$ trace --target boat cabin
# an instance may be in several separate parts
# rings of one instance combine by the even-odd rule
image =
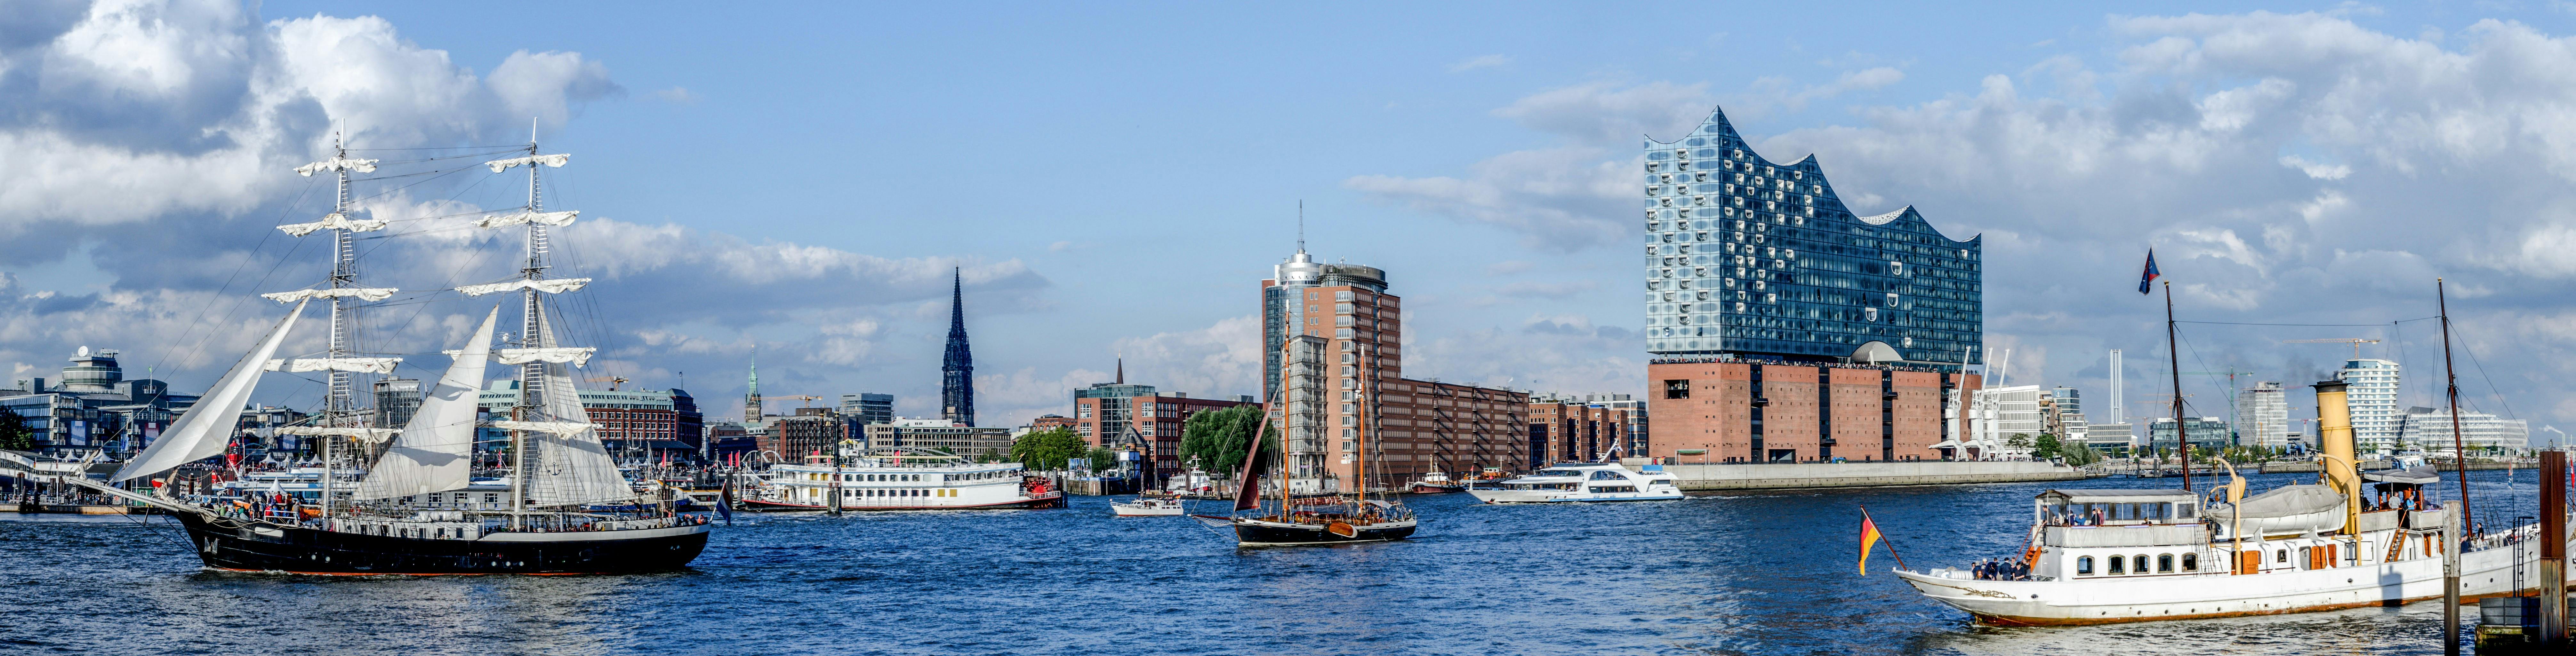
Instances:
[[[2198,499],[2192,492],[2170,489],[2102,489],[2098,490],[2050,490],[2036,497],[2036,521],[2043,526],[2071,527],[2080,526],[2127,526],[2161,524],[2199,524]]]

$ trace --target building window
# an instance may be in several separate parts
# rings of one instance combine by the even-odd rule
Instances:
[[[1686,379],[1664,380],[1664,391],[1666,399],[1685,399],[1690,398],[1690,381]]]

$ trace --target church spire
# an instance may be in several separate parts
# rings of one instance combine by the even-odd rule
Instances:
[[[759,394],[756,358],[756,345],[751,352],[748,380],[748,389],[744,402],[745,422],[757,422],[762,416],[762,399]]]
[[[962,301],[962,269],[952,271],[952,324],[948,334],[942,369],[943,377],[942,405],[944,418],[971,427],[974,423],[971,355],[963,322]]]

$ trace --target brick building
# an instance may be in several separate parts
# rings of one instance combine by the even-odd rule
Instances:
[[[800,408],[794,416],[769,416],[756,434],[760,451],[777,455],[777,462],[802,463],[804,456],[829,453],[831,445],[843,440],[855,440],[861,437],[854,417],[842,415],[834,408]]]
[[[1648,454],[1688,462],[1812,462],[1840,457],[1850,461],[1937,460],[1950,456],[1935,446],[1960,435],[1958,423],[1945,420],[1945,411],[1963,393],[1981,388],[1981,375],[1849,364],[1714,361],[1694,363],[1665,361],[1648,366],[1656,435]]]
[[[1528,442],[1521,452],[1526,455],[1527,465],[1534,468],[1556,463],[1590,461],[1604,456],[1616,445],[1622,445],[1620,453],[1627,456],[1635,446],[1634,427],[1641,424],[1642,410],[1629,408],[1637,402],[1621,394],[1619,399],[1594,400],[1588,397],[1542,397],[1531,400],[1528,405]]]
[[[1403,378],[1400,334],[1403,325],[1401,298],[1388,292],[1384,271],[1368,266],[1317,263],[1301,249],[1262,281],[1264,328],[1267,344],[1265,389],[1276,396],[1268,414],[1283,427],[1291,485],[1301,490],[1350,490],[1364,467],[1372,476],[1369,489],[1395,488],[1434,470],[1459,471],[1480,465],[1518,469],[1525,461],[1528,396],[1526,392]]]
[[[1153,470],[1166,475],[1186,469],[1178,454],[1187,420],[1196,413],[1246,405],[1258,405],[1249,395],[1238,395],[1231,399],[1194,398],[1184,393],[1160,392],[1153,386],[1124,383],[1122,365],[1116,382],[1097,384],[1073,391],[1074,415],[1068,423],[1076,433],[1095,446],[1151,445],[1154,461]]]

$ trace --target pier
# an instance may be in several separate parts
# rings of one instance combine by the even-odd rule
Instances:
[[[2073,467],[2045,462],[2015,461],[1920,461],[1916,462],[1874,462],[1746,464],[1680,464],[1663,466],[1677,476],[1680,488],[1686,492],[1748,490],[2034,482],[2087,479],[2085,472]]]

